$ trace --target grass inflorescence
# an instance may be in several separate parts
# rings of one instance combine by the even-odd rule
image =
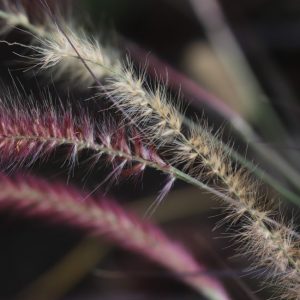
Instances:
[[[260,185],[248,171],[232,160],[224,146],[204,125],[186,127],[183,123],[183,114],[175,105],[162,83],[150,87],[145,78],[145,71],[139,73],[135,71],[129,58],[123,59],[118,50],[105,47],[100,42],[83,32],[78,32],[74,25],[68,25],[63,21],[50,19],[44,30],[34,24],[29,22],[25,11],[12,9],[7,5],[0,15],[6,22],[8,26],[21,26],[31,32],[34,41],[33,45],[23,45],[33,52],[26,56],[27,61],[47,74],[54,74],[55,79],[67,78],[70,84],[76,81],[83,87],[93,84],[97,87],[96,98],[101,99],[105,98],[124,115],[124,120],[120,125],[108,119],[101,125],[84,112],[78,117],[70,111],[59,112],[55,106],[47,106],[48,116],[36,108],[29,110],[25,107],[19,109],[2,107],[0,114],[0,146],[3,159],[19,163],[25,161],[31,163],[38,158],[43,158],[46,154],[63,145],[68,147],[68,158],[74,162],[82,150],[92,150],[91,161],[98,161],[104,154],[113,165],[112,177],[122,174],[138,175],[148,166],[168,175],[168,181],[158,198],[158,203],[170,189],[175,179],[179,179],[214,193],[227,205],[225,220],[230,223],[241,224],[241,230],[235,234],[245,254],[253,258],[255,268],[261,266],[268,268],[267,276],[272,283],[280,284],[281,288],[278,294],[291,299],[299,299],[300,275],[299,237],[292,224],[286,225],[278,210],[274,208],[274,201],[267,198]]]

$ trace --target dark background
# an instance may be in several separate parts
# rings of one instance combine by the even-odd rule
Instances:
[[[82,234],[61,225],[48,225],[42,222],[24,220],[18,215],[2,213],[0,219],[0,299],[13,299],[28,290],[28,286],[61,262],[70,252],[84,244],[73,264],[84,264],[96,250],[103,251],[103,256],[90,263],[90,267],[80,273],[67,288],[62,288],[62,299],[202,299],[198,295],[172,278],[170,274],[158,268],[144,259],[113,247],[105,242],[86,241]],[[295,99],[299,99],[300,1],[258,0],[244,1],[222,0],[221,4],[229,23],[266,94],[270,97],[272,105],[293,137],[297,140],[299,131],[291,124],[289,116],[299,118],[299,107],[286,104],[285,99],[286,93],[292,94]],[[205,32],[187,0],[83,0],[81,1],[68,1],[75,15],[91,31],[115,43],[117,31],[125,41],[119,43],[122,50],[129,52],[128,40],[135,43],[149,53],[154,54],[161,59],[161,64],[168,64],[189,76],[189,71],[183,60],[189,45],[196,41],[206,41]],[[196,212],[191,209],[190,215],[177,216],[163,223],[163,227],[171,236],[187,245],[199,259],[205,260],[210,271],[216,273],[228,288],[234,299],[265,299],[268,290],[257,292],[259,288],[258,282],[252,274],[237,280],[237,276],[244,274],[249,263],[241,258],[231,258],[236,253],[230,239],[216,238],[223,237],[224,227],[212,232],[217,221],[222,218],[215,202],[206,195],[199,193],[198,198],[203,204],[198,207]],[[119,187],[112,188],[109,193],[124,205],[140,203],[141,198],[148,197],[145,205],[139,208],[139,212],[143,212],[155,197],[156,193],[162,185],[164,178],[155,172],[147,171],[142,184],[126,182]],[[58,84],[55,88],[37,74],[35,80],[12,67],[13,77],[18,77],[23,83],[26,90],[36,90],[49,85],[51,91],[63,95],[69,92],[68,88]],[[66,180],[67,175],[58,156],[42,167],[34,165],[33,172],[51,179]],[[54,292],[76,272],[71,268],[66,270],[62,278],[53,276],[53,282],[34,299],[60,299]],[[71,183],[88,190],[95,187],[100,178],[105,177],[107,170],[95,170],[84,185],[80,180],[84,173],[84,168],[78,167]],[[177,191],[187,191],[182,201],[195,197],[195,192],[179,182],[161,209],[162,217],[172,206],[172,198],[177,196]],[[8,62],[13,56],[10,48],[1,45],[1,73],[3,84],[8,84],[11,80],[8,75]],[[226,124],[227,120],[205,106],[202,107],[211,124]],[[38,14],[41,7],[33,1],[26,1],[33,15]],[[98,275],[93,271],[97,266],[102,269],[110,270],[114,276]],[[201,109],[190,107],[188,113],[201,113]],[[71,97],[84,97],[84,95],[71,91]],[[18,35],[26,40],[19,32],[13,31],[10,36]],[[225,136],[233,134],[226,126]],[[145,60],[139,58],[139,65],[145,64]]]

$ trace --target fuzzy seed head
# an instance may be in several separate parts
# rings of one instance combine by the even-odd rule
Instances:
[[[212,277],[206,275],[184,276],[179,275],[183,273],[200,273],[205,270],[184,247],[169,239],[160,229],[128,212],[123,209],[113,201],[104,197],[97,199],[79,192],[74,188],[64,186],[58,183],[51,183],[32,177],[19,176],[13,180],[3,175],[0,175],[0,210],[12,211],[18,213],[24,217],[36,218],[49,223],[53,222],[63,224],[97,237],[102,236],[116,245],[148,258],[171,271],[176,276],[184,282],[205,295],[210,299],[230,300],[226,292],[220,283]]]
[[[66,37],[57,27],[53,27],[44,38],[39,39],[40,45],[31,47],[35,52],[32,58],[34,63],[41,69],[51,70],[51,73],[54,79],[60,79],[64,76],[68,76],[68,80],[85,87],[95,82],[90,73],[82,63],[73,47],[74,45],[81,57],[85,60],[87,64],[92,70],[96,78],[101,79],[114,73],[120,71],[119,55],[116,50],[100,45],[96,39],[90,40],[84,32],[79,33],[75,33],[73,29],[65,24],[63,24],[64,31],[70,40],[68,41]]]
[[[103,155],[113,168],[111,175],[112,178],[137,175],[144,170],[145,166],[154,168],[170,175],[170,167],[160,156],[153,145],[145,144],[140,135],[130,130],[122,123],[118,124],[107,116],[100,122],[91,117],[88,112],[81,108],[79,115],[70,109],[66,110],[61,103],[54,105],[53,100],[46,99],[44,103],[37,104],[35,100],[28,98],[30,108],[22,104],[22,95],[16,95],[8,91],[2,98],[0,113],[0,146],[1,162],[3,166],[16,167],[20,165],[30,165],[39,159],[43,159],[58,149],[64,149],[65,157],[70,166],[75,166],[78,158],[83,151],[89,151],[90,155],[89,162],[95,165]]]
[[[139,76],[135,74],[133,68],[129,63],[129,67],[123,67],[122,72],[110,77],[105,87],[106,91],[111,98],[115,100],[118,104],[130,117],[133,122],[142,128],[149,140],[159,141],[159,143],[163,143],[167,140],[169,140],[180,134],[182,123],[182,117],[174,107],[168,102],[166,94],[160,86],[153,90],[146,85],[143,75]]]

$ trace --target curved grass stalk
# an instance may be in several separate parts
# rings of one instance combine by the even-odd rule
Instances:
[[[104,125],[104,132],[94,132],[95,126],[91,125],[90,120],[83,114],[80,119],[75,121],[75,116],[57,114],[48,106],[48,116],[32,108],[31,111],[18,111],[14,107],[14,111],[4,110],[3,104],[0,116],[0,152],[3,160],[9,159],[11,154],[15,163],[28,161],[32,162],[39,158],[43,158],[50,152],[61,146],[69,147],[69,157],[72,162],[81,151],[88,150],[95,152],[96,161],[104,154],[110,157],[109,161],[114,165],[115,175],[120,174],[123,168],[131,161],[130,165],[135,171],[130,174],[138,173],[134,167],[138,163],[138,171],[143,170],[145,166],[154,168],[174,178],[180,179],[199,188],[213,192],[223,199],[232,211],[229,215],[237,217],[245,222],[241,238],[245,239],[244,243],[254,251],[257,247],[265,252],[259,252],[261,259],[259,263],[265,266],[269,264],[269,260],[271,256],[274,270],[270,273],[275,277],[283,281],[287,278],[295,285],[295,276],[299,276],[298,261],[298,243],[292,227],[286,227],[281,223],[270,219],[266,211],[254,206],[248,207],[252,203],[238,201],[227,196],[174,167],[169,165],[159,158],[153,150],[149,150],[141,144],[141,140],[131,139],[131,146],[125,141],[124,130],[119,131]],[[117,139],[110,135],[110,131],[116,133]],[[295,288],[289,283],[290,290]],[[12,190],[9,195],[14,196]]]
[[[220,6],[217,0],[213,0],[209,2],[201,0],[190,0],[191,5],[194,9],[196,15],[203,24],[207,34],[208,38],[220,61],[230,78],[242,104],[243,114],[258,123],[257,116],[264,116],[268,116],[268,122],[266,122],[259,128],[266,134],[271,134],[271,132],[276,132],[276,137],[280,136],[284,137],[285,130],[281,122],[275,112],[270,105],[263,105],[262,102],[268,102],[268,98],[262,90],[246,59],[225,19]],[[233,120],[234,126],[242,136],[248,141],[255,141],[250,145],[256,152],[273,166],[275,165],[278,170],[287,177],[290,182],[299,190],[299,186],[300,176],[298,171],[287,161],[282,156],[269,146],[259,143],[260,139],[248,123],[241,117]],[[260,112],[264,111],[264,115],[255,110],[257,106]]]
[[[84,81],[88,81],[92,80],[90,76],[80,62],[78,56],[66,41],[64,37],[59,35],[59,31],[53,27],[48,30],[43,26],[35,25],[29,21],[25,11],[20,10],[20,8],[14,9],[8,4],[6,10],[0,10],[0,18],[4,19],[11,26],[21,26],[33,34],[37,40],[39,40],[44,47],[23,45],[23,46],[32,48],[44,58],[44,62],[41,64],[41,68],[49,68],[60,63],[62,59],[67,58],[71,59],[70,64],[69,64],[63,68],[67,71],[75,61],[75,70],[84,70],[80,76],[75,72],[69,72],[78,75],[73,75],[74,80],[80,78]],[[72,32],[68,31],[71,35],[72,42],[74,42],[77,46],[81,41],[86,47],[84,48],[79,45],[78,49],[85,49],[79,53],[85,61],[91,66],[96,75],[101,77],[105,74],[115,76],[120,74],[120,66],[118,62],[113,68],[113,63],[106,63],[110,60],[102,58],[111,56],[111,54],[105,54],[105,52],[95,40],[92,44],[85,35],[78,37]],[[235,159],[271,186],[286,198],[293,202],[293,203],[300,206],[300,200],[298,195],[287,189],[279,182],[255,166],[233,150],[226,147],[226,145],[223,145],[224,149]],[[175,122],[177,122],[177,133],[181,124],[181,120],[184,120],[184,123],[190,126],[190,123],[185,121],[183,117],[179,117]],[[53,50],[54,52],[49,54],[47,47],[51,47],[51,41],[57,40],[57,45],[52,44]],[[117,55],[114,60],[119,61]],[[126,75],[123,74],[123,79],[126,79]],[[52,56],[54,55],[56,50],[56,57]],[[276,159],[276,162],[281,161]],[[38,60],[39,62],[39,58],[34,58]]]
[[[136,44],[124,40],[125,45],[133,55],[133,59],[138,63],[146,59],[149,61],[148,74],[153,77],[157,77],[157,73],[163,76],[167,68],[168,72],[168,84],[172,89],[176,89],[180,85],[184,95],[189,95],[188,99],[192,105],[201,109],[203,108],[203,103],[207,105],[230,122],[233,128],[243,136],[243,128],[249,128],[249,126],[244,126],[240,127],[241,122],[239,115],[228,107],[219,99],[205,90],[197,84],[153,55],[150,56]],[[291,190],[287,188],[278,180],[267,173],[258,166],[253,163],[225,144],[223,144],[224,150],[235,160],[264,182],[270,186],[284,198],[299,206],[300,204],[300,196]],[[183,116],[183,124],[190,129],[198,126],[191,120]],[[254,139],[257,140],[257,137],[253,136],[247,139],[250,141]],[[250,147],[255,147],[251,142]],[[270,160],[269,155],[266,159]],[[220,141],[216,140],[216,144]]]
[[[37,160],[46,156],[60,147],[67,147],[66,159],[70,161],[69,165],[73,166],[82,151],[92,151],[88,162],[92,165],[96,164],[105,154],[115,169],[119,167],[118,174],[124,170],[124,175],[138,175],[147,167],[154,169],[167,175],[171,180],[178,179],[216,196],[224,201],[230,206],[239,205],[235,199],[197,179],[185,172],[165,162],[157,153],[153,145],[144,144],[139,135],[127,136],[131,133],[126,131],[124,125],[118,125],[111,120],[107,119],[100,125],[82,110],[80,116],[76,116],[71,110],[67,112],[62,109],[55,108],[48,99],[39,109],[35,104],[33,99],[27,99],[31,104],[30,108],[21,105],[21,94],[13,95],[9,90],[5,94],[6,99],[2,99],[0,113],[0,152],[3,165],[15,167],[19,164],[31,165]],[[280,227],[281,225],[268,218],[268,222]]]
[[[111,74],[109,85],[105,93],[117,100],[122,109],[138,124],[142,124],[148,130],[147,138],[165,146],[170,146],[169,154],[174,155],[170,167],[170,175],[193,183],[200,182],[203,170],[206,176],[213,179],[218,179],[227,196],[222,198],[228,200],[229,208],[228,219],[233,218],[233,222],[242,219],[244,223],[242,237],[246,239],[246,245],[255,252],[260,264],[270,267],[270,277],[275,280],[281,282],[285,291],[291,298],[295,296],[299,287],[299,243],[295,238],[294,231],[287,227],[281,222],[276,222],[268,216],[274,213],[273,209],[268,209],[264,199],[259,196],[257,184],[249,179],[249,174],[232,163],[220,144],[215,144],[207,129],[193,129],[186,135],[182,130],[182,120],[180,115],[174,107],[168,103],[164,91],[159,87],[154,91],[144,86],[143,77],[136,76],[130,67],[122,67],[120,74]],[[80,55],[85,51],[78,51],[78,56],[84,63],[85,57]],[[184,165],[182,171],[174,167],[173,164]],[[143,155],[141,164],[149,161]],[[51,67],[51,60],[45,63]],[[115,154],[122,156],[122,151]],[[50,40],[50,46],[55,44]],[[71,37],[72,43],[77,44]],[[165,170],[160,165],[161,171]],[[77,53],[76,48],[72,49]],[[57,62],[54,58],[52,62]],[[125,156],[126,160],[130,158]]]
[[[258,178],[270,186],[281,195],[286,199],[290,201],[295,205],[300,206],[300,196],[284,186],[281,182],[267,173],[259,167],[230,147],[226,144],[223,144],[223,148],[227,155],[243,166],[247,169]],[[198,125],[188,118],[184,117],[183,122],[189,129],[196,128]],[[219,140],[213,136],[211,137],[215,139],[215,143],[219,143]]]
[[[122,173],[139,174],[146,167],[151,167],[168,175],[172,178],[177,178],[205,190],[212,192],[226,202],[230,210],[229,216],[240,219],[245,222],[243,238],[252,237],[255,233],[259,239],[252,239],[248,240],[249,247],[253,247],[253,241],[261,248],[262,242],[269,246],[266,250],[261,262],[265,265],[262,261],[268,257],[273,257],[274,269],[272,273],[274,277],[283,280],[280,274],[284,274],[294,283],[293,276],[298,276],[298,243],[292,227],[287,227],[282,223],[270,218],[267,211],[256,205],[249,200],[239,201],[212,188],[182,171],[164,162],[149,145],[145,146],[138,137],[128,139],[123,127],[117,131],[113,124],[102,126],[101,132],[83,112],[78,119],[70,113],[59,113],[50,105],[46,106],[47,115],[33,106],[29,109],[17,107],[9,108],[2,104],[0,114],[0,152],[3,161],[12,159],[14,167],[18,161],[23,163],[28,161],[32,163],[39,158],[44,158],[49,153],[61,146],[69,148],[68,157],[73,165],[77,157],[82,150],[89,150],[93,152],[92,158],[97,162],[102,155],[106,155],[113,166],[115,176]],[[8,92],[8,97],[13,97]]]

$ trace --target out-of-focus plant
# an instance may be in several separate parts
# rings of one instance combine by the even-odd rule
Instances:
[[[31,22],[26,11],[5,1],[0,14],[8,30],[13,26],[19,26],[26,29],[34,39],[32,44],[23,44],[18,42],[2,41],[10,45],[19,45],[32,52],[23,56],[30,65],[37,68],[48,76],[53,75],[56,80],[65,79],[69,85],[85,89],[93,83],[95,91],[93,97],[98,101],[105,101],[110,104],[110,109],[114,119],[106,115],[99,121],[99,114],[91,117],[89,113],[83,109],[78,117],[71,109],[58,109],[57,105],[41,103],[37,106],[28,101],[22,106],[16,104],[15,95],[9,93],[0,109],[0,152],[5,165],[16,167],[23,163],[30,165],[38,159],[42,159],[58,148],[63,147],[71,166],[75,164],[79,155],[85,151],[89,153],[88,160],[92,167],[101,163],[103,156],[112,166],[112,171],[102,184],[106,184],[110,178],[117,179],[121,176],[140,176],[146,167],[153,168],[165,174],[168,179],[151,209],[155,209],[173,186],[174,181],[178,179],[215,194],[225,205],[226,216],[223,221],[240,228],[233,235],[239,243],[240,252],[253,259],[253,268],[265,268],[268,282],[280,285],[279,295],[292,299],[299,299],[300,269],[299,235],[292,224],[286,223],[274,201],[266,196],[260,183],[256,181],[248,170],[231,158],[228,149],[220,140],[204,123],[196,125],[184,122],[184,114],[175,102],[168,94],[163,83],[149,85],[146,79],[146,70],[137,73],[129,57],[124,59],[118,50],[105,46],[95,38],[91,38],[88,34],[54,15],[48,8],[44,6],[46,22],[42,24]],[[64,214],[74,213],[73,208],[68,205],[62,207]],[[175,272],[179,271],[166,260],[165,264]],[[211,296],[211,287],[204,291],[202,285],[199,289]],[[163,254],[171,256],[173,249],[169,249]],[[18,203],[11,201],[11,205],[18,209]],[[97,221],[99,217],[91,212],[91,216]],[[118,227],[117,232],[123,236],[123,230]],[[160,263],[164,259],[155,257]],[[114,228],[115,222],[108,225]],[[25,200],[19,203],[27,205]],[[116,216],[122,220],[122,214]],[[158,251],[164,250],[162,245]],[[76,206],[75,213],[80,209]],[[122,121],[115,121],[121,117]]]

